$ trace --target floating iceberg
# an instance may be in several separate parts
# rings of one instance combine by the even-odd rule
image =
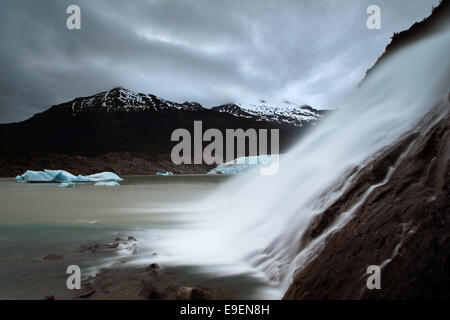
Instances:
[[[157,172],[156,175],[159,176],[172,176],[175,175],[171,172],[161,173],[162,172]]]
[[[111,181],[122,181],[123,179],[119,177],[119,176],[112,172],[106,172],[98,173],[86,176],[80,175],[76,176],[66,171],[62,170],[47,170],[42,171],[36,171],[28,170],[22,175],[16,177],[17,182],[21,183],[38,182],[51,182],[55,183],[74,182],[88,182]]]
[[[103,182],[98,182],[93,185],[95,186],[120,186],[120,184],[114,181],[105,181]]]
[[[71,182],[63,182],[65,183],[61,183],[57,186],[60,187],[71,188],[75,187],[75,183]]]
[[[261,155],[257,156],[241,157],[236,159],[219,165],[215,168],[208,172],[208,174],[237,174],[242,173],[258,168],[268,168],[272,165],[274,165],[276,161],[278,161],[280,157],[277,153],[273,155]]]

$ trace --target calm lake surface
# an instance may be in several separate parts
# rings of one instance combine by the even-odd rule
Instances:
[[[62,188],[54,184],[19,184],[13,179],[0,179],[0,299],[41,299],[50,294],[62,296],[67,293],[66,282],[66,267],[73,264],[80,266],[83,277],[93,274],[103,267],[111,267],[121,259],[126,256],[137,264],[144,264],[154,261],[164,265],[164,261],[158,261],[157,257],[164,256],[165,252],[156,252],[153,246],[159,239],[164,237],[164,231],[184,223],[182,209],[186,204],[199,201],[229,178],[225,176],[203,175],[181,175],[168,177],[152,176],[125,176],[119,187],[102,187],[79,183],[73,188]],[[236,298],[261,298],[261,291],[265,285],[262,280],[248,275],[241,275],[226,279],[222,278],[224,284],[236,288]],[[95,243],[113,243],[116,237],[126,238],[131,235],[137,239],[137,248],[122,246],[117,250],[106,250],[93,254],[89,252],[80,252],[80,246]],[[192,277],[214,277],[213,273],[203,273],[200,266],[188,266]],[[43,257],[50,254],[59,255],[62,259],[51,261],[43,261]]]

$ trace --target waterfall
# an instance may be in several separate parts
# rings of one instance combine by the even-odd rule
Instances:
[[[450,49],[450,33],[448,29],[411,44],[385,59],[371,74],[359,88],[354,89],[342,103],[318,125],[304,136],[282,157],[278,174],[271,176],[261,176],[258,171],[234,177],[199,203],[194,203],[184,210],[188,226],[175,230],[161,242],[162,246],[181,262],[214,267],[228,273],[255,270],[266,277],[277,289],[280,298],[291,280],[293,271],[311,258],[326,238],[326,234],[321,235],[303,249],[299,250],[300,239],[310,225],[313,218],[340,197],[350,182],[341,180],[350,169],[366,164],[377,151],[392,144],[403,134],[411,130],[430,108],[448,97],[450,78],[450,63],[448,56]],[[343,226],[353,213],[351,209],[333,225],[329,231]],[[366,195],[372,191],[373,186],[366,191]]]

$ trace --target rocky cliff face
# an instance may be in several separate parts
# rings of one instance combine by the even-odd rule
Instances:
[[[436,298],[448,299],[450,294],[450,282],[448,278],[450,271],[450,208],[449,204],[450,172],[450,104],[447,100],[438,105],[424,118],[415,131],[407,134],[394,145],[379,152],[375,159],[363,168],[356,168],[346,179],[352,179],[352,185],[343,196],[314,220],[299,246],[302,247],[329,227],[339,216],[357,203],[370,185],[379,184],[355,211],[351,220],[341,229],[331,234],[326,240],[324,248],[307,266],[297,271],[284,299],[403,299]],[[381,269],[381,290],[368,290],[366,284],[367,277],[366,270],[369,265],[379,265]],[[389,167],[395,167],[394,172],[389,172]]]
[[[354,209],[347,223],[327,236],[323,246],[307,264],[295,272],[293,280],[283,299],[448,299],[450,295],[450,204],[450,95],[424,116],[414,129],[407,133],[394,144],[380,151],[366,165],[355,168],[341,181],[351,183],[342,196],[314,219],[299,243],[299,250],[321,235],[350,209]],[[432,11],[432,16],[394,37],[383,56],[377,62],[375,67],[399,48],[434,32],[450,20],[448,0]],[[367,268],[371,265],[381,266],[381,289],[367,289],[366,282],[368,277]],[[367,195],[367,190],[372,187],[372,191]],[[344,185],[336,185],[337,190]]]
[[[434,33],[437,32],[447,24],[449,23],[450,11],[450,5],[448,0],[442,0],[438,7],[433,8],[431,15],[420,22],[415,23],[408,29],[398,33],[396,33],[392,36],[392,40],[386,47],[384,53],[380,56],[372,67],[367,70],[366,74],[366,78],[370,75],[373,70],[386,59],[400,49],[415,41],[417,41]]]

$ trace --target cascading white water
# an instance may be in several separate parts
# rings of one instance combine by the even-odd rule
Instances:
[[[283,294],[298,264],[305,262],[324,239],[325,235],[316,239],[306,248],[298,252],[300,239],[313,218],[340,196],[345,189],[345,182],[341,181],[345,172],[367,161],[376,151],[391,144],[414,125],[433,105],[447,97],[450,83],[450,63],[448,57],[450,50],[450,33],[448,27],[444,31],[408,46],[385,60],[360,87],[350,94],[346,100],[326,119],[304,137],[281,160],[279,173],[273,176],[261,176],[258,171],[235,177],[200,203],[192,204],[186,211],[184,216],[189,223],[189,227],[174,229],[159,242],[161,252],[171,252],[172,262],[189,263],[206,266],[220,266],[224,272],[240,272],[253,269],[261,272],[277,286],[279,297]],[[344,183],[344,187],[332,190],[338,183]],[[346,221],[341,219],[334,227],[340,227]]]

